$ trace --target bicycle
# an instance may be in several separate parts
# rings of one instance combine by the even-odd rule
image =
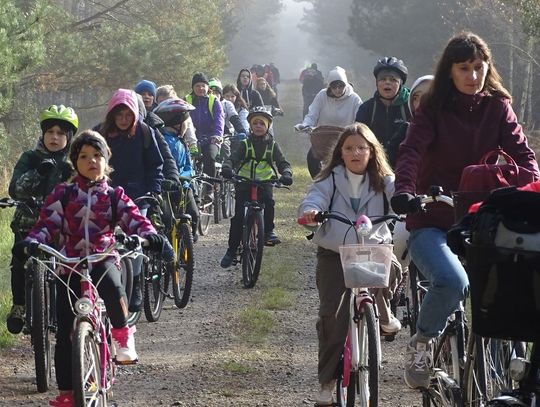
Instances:
[[[170,211],[171,221],[171,227],[166,232],[172,246],[175,254],[173,263],[169,264],[168,266],[171,277],[173,296],[175,304],[178,308],[184,308],[187,304],[189,300],[191,291],[195,261],[194,260],[194,246],[193,242],[191,216],[186,214],[187,200],[186,187],[171,191],[164,191],[164,203]]]
[[[36,262],[30,267],[26,267],[25,276],[25,298],[26,308],[24,333],[30,334],[31,342],[34,352],[34,357],[36,377],[36,384],[38,392],[44,392],[48,391],[52,374],[53,337],[56,331],[56,294],[54,278],[50,272]],[[0,208],[15,207],[20,207],[37,216],[39,210],[42,204],[36,200],[20,201],[2,197],[0,201]]]
[[[396,215],[384,215],[372,220],[363,214],[356,220],[349,219],[338,213],[326,212],[318,212],[314,218],[315,222],[321,223],[328,219],[334,219],[346,224],[357,231],[362,237],[362,242],[356,245],[348,245],[340,246],[340,253],[347,292],[342,299],[349,297],[349,328],[337,374],[336,387],[337,406],[377,406],[379,399],[379,371],[381,363],[380,334],[378,314],[374,298],[370,292],[371,287],[387,287],[388,283],[392,254],[392,245],[386,244],[364,244],[364,237],[369,235],[373,224],[394,220],[402,221],[402,218]],[[306,224],[305,220],[301,217],[297,223]]]
[[[139,244],[139,237],[132,238],[125,235],[117,234],[115,243],[102,253],[97,253],[82,257],[67,257],[50,246],[36,242],[32,243],[28,251],[30,255],[29,262],[31,268],[39,267],[45,269],[61,283],[65,286],[69,293],[74,294],[70,286],[70,279],[73,274],[80,276],[80,290],[81,294],[75,303],[69,299],[75,317],[72,336],[72,369],[74,401],[77,406],[108,406],[107,401],[112,392],[112,388],[116,372],[116,362],[114,352],[110,346],[111,340],[111,325],[105,311],[103,301],[99,297],[97,290],[98,282],[94,284],[90,275],[89,264],[96,263],[115,256],[114,251],[123,248],[129,250],[123,257],[134,257],[142,255],[134,250]],[[59,266],[72,272],[66,281],[62,280],[56,271]],[[51,260],[45,260],[39,257],[40,252]]]
[[[232,265],[242,264],[242,281],[245,288],[253,288],[258,280],[262,263],[263,250],[265,243],[264,216],[264,204],[258,203],[258,192],[259,186],[270,183],[273,187],[289,189],[287,186],[284,186],[275,178],[267,180],[255,180],[237,175],[232,176],[233,184],[246,184],[250,186],[250,199],[245,203],[243,225],[242,239],[232,263]]]

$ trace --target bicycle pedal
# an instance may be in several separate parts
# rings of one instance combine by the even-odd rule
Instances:
[[[139,360],[137,359],[130,361],[118,361],[115,357],[114,362],[115,364],[119,366],[126,366],[138,364]]]

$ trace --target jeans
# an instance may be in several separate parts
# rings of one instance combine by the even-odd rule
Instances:
[[[417,330],[419,335],[430,338],[437,337],[445,327],[447,319],[458,307],[460,301],[465,299],[468,287],[468,278],[464,268],[456,255],[451,251],[446,242],[446,232],[437,228],[423,228],[411,231],[408,243],[409,252],[413,262],[429,282],[429,290],[423,300],[417,323]]]

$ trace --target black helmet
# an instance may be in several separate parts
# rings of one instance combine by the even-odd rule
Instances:
[[[408,71],[407,67],[404,65],[403,61],[398,59],[395,57],[386,57],[379,59],[373,71],[375,78],[380,71],[387,70],[391,70],[396,72],[400,76],[402,80],[402,85],[406,82]]]
[[[247,117],[247,120],[249,123],[254,116],[261,116],[261,115],[265,117],[271,122],[273,121],[273,117],[271,113],[263,106],[254,106],[250,111]]]

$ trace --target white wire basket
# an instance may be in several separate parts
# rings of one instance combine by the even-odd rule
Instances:
[[[393,248],[393,244],[353,244],[339,247],[341,261],[344,275],[345,285],[348,288],[383,288],[388,287]]]

